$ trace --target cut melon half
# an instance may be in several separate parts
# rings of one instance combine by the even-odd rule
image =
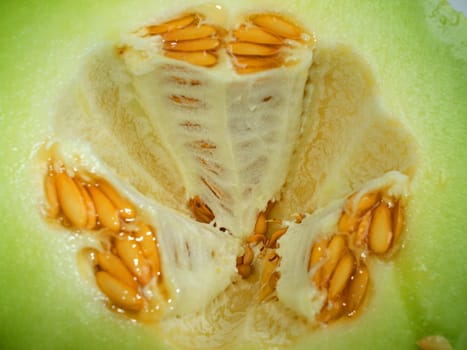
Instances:
[[[390,80],[359,47],[363,40],[334,40],[332,28],[323,24],[319,14],[327,5],[308,4],[306,15],[300,15],[296,2],[289,11],[278,3],[274,11],[264,4],[228,3],[217,5],[172,6],[157,17],[140,14],[108,41],[82,54],[71,75],[65,79],[46,125],[41,125],[29,163],[33,173],[30,199],[40,203],[36,222],[45,235],[39,236],[53,252],[46,258],[68,283],[78,287],[68,293],[81,303],[80,318],[86,320],[91,309],[93,320],[138,332],[175,347],[184,349],[256,347],[281,348],[313,344],[322,347],[341,344],[331,335],[348,333],[353,345],[366,327],[381,332],[385,325],[398,328],[392,345],[417,343],[422,348],[450,345],[459,327],[427,327],[414,325],[425,299],[410,308],[407,300],[424,292],[408,290],[401,277],[414,274],[406,254],[414,229],[413,216],[419,217],[420,187],[419,176],[426,176],[427,145],[407,111],[390,99],[394,86],[383,85]],[[384,310],[390,307],[399,317],[384,317]],[[382,349],[385,342],[367,340]],[[433,326],[434,313],[427,313]]]

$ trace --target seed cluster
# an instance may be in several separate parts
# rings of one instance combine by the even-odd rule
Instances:
[[[158,35],[162,37],[163,43],[164,55],[171,58],[188,62],[194,65],[208,67],[214,66],[218,61],[217,51],[221,45],[221,39],[225,32],[216,26],[204,23],[204,17],[200,14],[189,14],[161,24],[156,25],[146,26],[145,36],[153,36]]]
[[[254,229],[250,236],[246,237],[244,255],[237,258],[237,269],[239,274],[245,279],[252,276],[255,259],[261,261],[261,269],[258,296],[258,302],[266,301],[272,295],[275,290],[277,282],[280,278],[280,274],[276,269],[280,261],[280,257],[276,254],[277,242],[287,231],[289,227],[282,227],[272,230],[270,224],[277,224],[281,225],[281,220],[270,219],[269,216],[275,202],[269,202],[265,210],[258,214]],[[255,247],[257,252],[255,257]]]
[[[396,246],[402,231],[403,222],[401,201],[389,196],[383,191],[363,194],[355,204],[356,194],[351,195],[347,200],[338,223],[338,232],[329,238],[325,238],[316,242],[311,249],[308,269],[311,276],[311,280],[318,289],[327,291],[327,300],[318,316],[318,320],[326,323],[343,317],[355,315],[365,299],[370,280],[369,271],[367,267],[367,260],[373,256],[388,257],[392,249]]]
[[[251,15],[240,25],[236,29],[229,31],[218,26],[208,23],[203,15],[198,13],[191,13],[161,24],[146,26],[141,32],[144,37],[161,36],[163,43],[162,47],[166,57],[184,61],[198,66],[209,67],[215,66],[219,60],[219,50],[225,47],[230,57],[233,65],[237,73],[244,74],[257,72],[279,67],[293,62],[286,62],[287,55],[281,48],[289,48],[298,43],[308,45],[309,37],[304,31],[295,24],[279,15],[270,13]]]
[[[135,206],[127,199],[123,197],[106,181],[102,179],[94,179],[87,176],[80,176],[79,172],[67,170],[63,163],[57,170],[54,165],[57,161],[50,161],[45,179],[45,191],[48,207],[48,216],[59,221],[63,226],[76,229],[96,231],[102,242],[102,250],[91,248],[85,250],[92,265],[97,285],[108,298],[111,306],[129,312],[135,313],[151,307],[152,300],[144,296],[143,289],[149,284],[154,281],[161,292],[166,293],[162,281],[161,264],[159,254],[156,230],[139,219]]]
[[[280,16],[275,14],[259,14],[250,16],[246,22],[233,31],[233,40],[227,44],[227,49],[232,58],[232,61],[237,72],[243,74],[257,72],[282,66],[285,61],[285,54],[281,52],[281,48],[289,45],[291,41],[302,41],[304,32],[299,27]]]

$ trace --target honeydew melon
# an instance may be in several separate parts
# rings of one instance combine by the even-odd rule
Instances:
[[[388,264],[376,263],[373,279],[374,291],[363,313],[357,317],[306,332],[293,346],[300,348],[362,348],[383,349],[392,348],[415,349],[417,340],[428,335],[443,334],[457,350],[467,347],[465,260],[466,240],[464,236],[467,145],[465,140],[467,99],[467,20],[444,2],[431,1],[393,2],[292,1],[260,1],[217,2],[226,8],[280,12],[291,16],[315,34],[318,41],[314,59],[319,69],[311,73],[316,80],[310,113],[325,100],[327,92],[336,91],[337,113],[331,103],[328,109],[330,118],[335,117],[334,123],[312,119],[305,123],[287,178],[283,199],[274,211],[284,218],[297,211],[311,212],[345,195],[391,167],[411,175],[410,201],[407,210],[404,244],[398,255]],[[170,348],[160,329],[132,321],[110,312],[102,301],[102,294],[80,275],[76,257],[77,248],[87,243],[86,237],[51,228],[42,215],[43,192],[36,155],[53,130],[72,141],[80,136],[64,132],[73,128],[62,114],[63,128],[52,127],[51,120],[57,120],[57,115],[74,109],[65,98],[73,81],[82,78],[83,66],[92,53],[120,41],[123,35],[154,19],[168,18],[178,11],[205,4],[201,1],[142,1],[116,1],[50,1],[41,4],[29,1],[19,4],[4,0],[0,5],[0,87],[0,153],[1,157],[0,192],[2,215],[0,333],[0,347],[5,349],[112,348]],[[274,346],[262,334],[261,316],[273,312],[260,306],[247,322],[255,332],[245,327],[235,333],[219,333],[234,347]],[[142,178],[150,192],[167,206],[183,211],[179,198],[183,188],[172,189],[174,197],[169,196],[165,187]],[[94,155],[110,154],[118,160],[119,152],[127,151],[107,145],[112,150],[92,151]],[[321,156],[316,130],[325,130],[325,150]],[[336,87],[330,88],[324,71],[334,73]],[[360,106],[357,110],[338,109],[349,95],[348,106]],[[308,173],[308,169],[322,169],[316,181]],[[96,133],[106,134],[105,124],[96,124]],[[349,116],[348,124],[340,126],[337,117]],[[177,334],[169,323],[165,331]],[[231,340],[234,335],[242,334],[237,343]],[[250,297],[252,292],[245,288],[243,294]],[[333,147],[332,136],[339,141]],[[370,119],[377,113],[378,121]]]

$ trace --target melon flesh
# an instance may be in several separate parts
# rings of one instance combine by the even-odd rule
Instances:
[[[467,107],[465,98],[466,60],[465,39],[467,35],[465,19],[444,4],[433,1],[398,4],[380,1],[371,3],[313,2],[308,3],[271,1],[264,7],[291,13],[312,28],[323,43],[347,43],[368,61],[374,73],[379,95],[384,96],[384,103],[414,135],[418,145],[418,162],[414,178],[407,225],[408,241],[393,266],[380,265],[374,283],[380,287],[366,313],[357,319],[311,333],[296,346],[304,348],[413,348],[416,340],[430,334],[443,334],[459,349],[466,347],[465,317],[467,285],[461,277],[465,274],[463,259],[466,243],[464,236],[465,179],[463,162],[466,158],[464,111]],[[2,348],[82,348],[151,348],[164,345],[156,331],[109,314],[97,292],[79,277],[76,261],[76,250],[81,237],[53,231],[43,222],[39,207],[41,182],[34,175],[40,169],[30,166],[33,152],[50,133],[49,115],[57,115],[56,104],[69,82],[81,68],[83,57],[98,43],[119,40],[120,33],[129,31],[148,20],[148,13],[169,17],[171,11],[163,9],[164,1],[141,1],[131,3],[103,1],[98,3],[85,2],[13,5],[7,1],[1,3],[1,75],[0,118],[3,126],[0,139],[0,153],[2,160],[1,183],[3,243],[0,247],[2,264],[0,288],[2,296],[0,332]],[[95,156],[120,171],[117,175],[142,192],[145,187],[164,204],[181,212],[185,210],[178,198],[186,199],[182,186],[173,189],[174,196],[169,195],[162,184],[171,183],[169,174],[177,174],[177,167],[166,160],[170,153],[164,151],[163,142],[144,137],[143,146],[149,149],[160,148],[160,158],[144,157],[127,167],[114,165],[133,157],[136,148],[120,142],[125,136],[120,132],[117,138],[105,134],[111,128],[97,127],[103,120],[98,118],[87,126],[103,135],[101,142],[108,148],[116,145],[112,154],[88,143],[86,154]],[[362,137],[341,160],[341,149],[334,149],[334,161],[319,157],[308,164],[329,164],[317,170],[325,172],[304,189],[320,188],[316,197],[293,195],[294,208],[278,207],[278,213],[291,214],[304,203],[309,212],[343,195],[386,167],[384,162],[376,168],[359,171],[362,150],[367,145]],[[249,332],[251,327],[240,328],[235,334],[244,334],[244,343],[253,346],[258,339],[272,346],[265,335],[268,327],[260,322],[263,314],[287,315],[288,311],[280,308],[265,310],[260,306],[247,325],[256,325],[258,332]],[[392,166],[407,173],[413,156],[404,157],[398,164],[394,156]],[[407,133],[396,126],[393,139],[410,140]],[[355,183],[337,175],[350,169],[357,175]],[[161,170],[156,179],[146,175],[153,167]],[[236,7],[251,6],[245,1],[237,1]],[[305,169],[298,160],[291,169]],[[372,130],[371,125],[389,126],[380,122],[365,124]],[[102,113],[90,102],[93,113]],[[139,178],[133,174],[144,168]],[[386,154],[398,153],[392,148]],[[281,332],[294,327],[281,327]]]

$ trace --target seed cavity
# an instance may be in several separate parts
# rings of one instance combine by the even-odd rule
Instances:
[[[83,248],[83,253],[79,256],[85,256],[85,264],[92,265],[93,273],[97,286],[107,298],[110,308],[130,313],[143,312],[154,314],[157,310],[161,310],[160,299],[156,302],[142,292],[152,281],[156,281],[156,292],[163,296],[162,300],[169,300],[169,295],[162,281],[161,261],[157,239],[156,229],[147,224],[138,217],[136,207],[130,200],[123,196],[107,181],[101,178],[96,178],[88,174],[82,174],[76,169],[68,170],[62,161],[58,171],[51,165],[49,160],[48,170],[44,180],[47,215],[62,225],[81,231],[90,231],[95,233],[95,237],[101,241],[102,251],[95,248]],[[90,270],[83,266],[82,271]]]
[[[46,210],[50,218],[56,219],[66,226],[70,226],[77,229],[88,230],[97,230],[103,228],[107,228],[116,232],[120,230],[122,224],[135,220],[136,216],[136,208],[129,200],[119,194],[109,183],[102,179],[93,179],[88,181],[75,170],[72,178],[68,171],[64,168],[57,171],[50,167],[44,181],[45,196],[47,201]]]
[[[382,258],[390,258],[394,252],[403,229],[403,208],[401,199],[390,196],[383,190],[363,194],[355,193],[348,197],[343,207],[337,226],[337,231],[328,238],[323,238],[314,243],[310,251],[308,267],[311,282],[319,289],[327,293],[327,299],[316,319],[321,322],[328,323],[343,317],[352,317],[356,315],[364,303],[370,282],[370,275],[367,265],[367,260],[373,257]]]

